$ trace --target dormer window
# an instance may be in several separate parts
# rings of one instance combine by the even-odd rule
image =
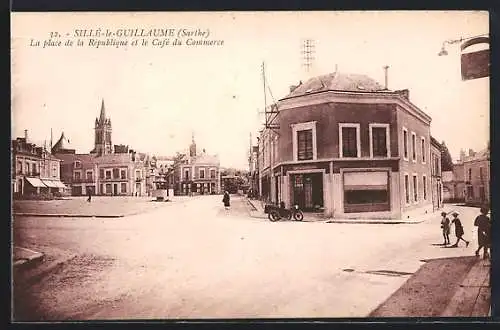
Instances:
[[[74,168],[81,168],[81,162],[79,161],[75,161],[74,164]]]

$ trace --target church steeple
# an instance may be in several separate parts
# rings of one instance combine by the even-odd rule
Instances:
[[[191,157],[195,157],[196,155],[196,145],[194,137],[194,131],[192,134],[192,142],[190,146],[190,155]]]
[[[91,152],[99,155],[112,153],[113,151],[111,137],[112,128],[111,127],[111,122],[109,118],[106,118],[106,114],[105,110],[104,99],[102,99],[100,113],[99,117],[95,121],[95,147]]]
[[[104,103],[104,99],[102,99],[100,114],[99,120],[102,124],[106,120],[105,107]]]

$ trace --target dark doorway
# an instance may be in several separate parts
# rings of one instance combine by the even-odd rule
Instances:
[[[324,206],[323,195],[323,177],[322,173],[309,173],[305,174],[300,174],[292,175],[292,200],[293,204],[297,204],[303,211],[318,211]]]
[[[113,195],[117,195],[118,193],[118,184],[113,184]]]

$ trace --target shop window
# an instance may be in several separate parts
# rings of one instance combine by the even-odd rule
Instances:
[[[121,193],[123,194],[127,193],[127,184],[125,183],[121,183]]]
[[[339,124],[340,128],[339,133],[340,131],[340,153],[341,157],[360,157],[360,138],[359,133],[360,125],[358,124]]]
[[[112,185],[110,184],[106,184],[106,194],[112,194]]]
[[[344,173],[344,210],[346,213],[361,212],[371,212],[390,211],[390,198],[388,186],[388,172],[378,171],[376,172],[350,172]]]

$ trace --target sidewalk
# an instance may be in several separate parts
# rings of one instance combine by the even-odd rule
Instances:
[[[42,261],[45,257],[43,253],[31,250],[26,248],[14,246],[13,249],[13,266],[16,268],[21,267],[25,267],[36,264],[38,262]]]
[[[426,214],[422,214],[418,219],[347,219],[329,218],[320,213],[304,213],[304,222],[321,221],[327,223],[338,223],[343,224],[347,223],[354,224],[416,224],[421,223],[428,220],[433,219],[439,218],[442,210],[438,212],[430,213]],[[247,201],[251,208],[250,215],[251,217],[258,218],[267,219],[267,214],[264,213],[264,203],[258,200],[252,200],[247,198]],[[444,211],[450,213],[454,210],[446,208]]]
[[[474,256],[466,257],[443,258],[427,260],[425,264],[403,285],[369,315],[369,317],[485,317],[490,316],[491,297],[490,276],[491,262]]]

